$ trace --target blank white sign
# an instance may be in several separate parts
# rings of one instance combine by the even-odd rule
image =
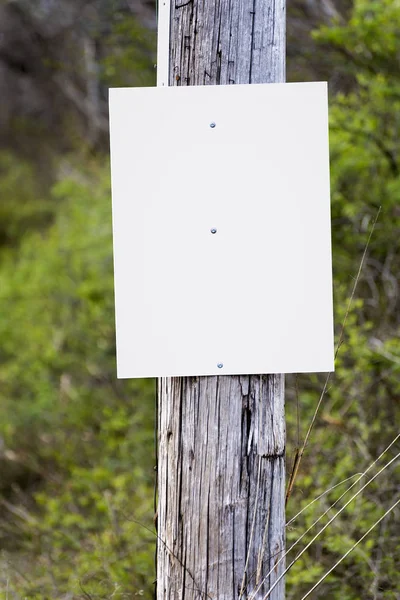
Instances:
[[[327,85],[323,83],[111,89],[110,95],[111,154],[117,350],[117,370],[120,378],[332,371],[334,363],[330,213]]]

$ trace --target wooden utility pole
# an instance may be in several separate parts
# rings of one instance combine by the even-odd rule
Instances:
[[[285,528],[284,493],[285,475],[284,375],[238,376],[163,378],[159,380],[158,438],[159,442],[158,481],[159,496],[158,515],[157,600],[243,599],[262,600],[284,570]],[[201,85],[285,82],[285,0],[178,0],[171,3],[170,28],[169,85]],[[248,281],[245,273],[239,271],[232,285],[232,295],[236,286],[247,286],[249,294],[257,294],[257,281]],[[272,600],[284,600],[284,579],[267,596]],[[179,163],[172,175],[179,187]],[[274,280],[270,280],[271,294],[275,293]],[[260,277],[269,277],[267,273],[260,273]]]

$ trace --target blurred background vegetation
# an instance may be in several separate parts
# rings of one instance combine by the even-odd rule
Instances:
[[[153,380],[117,381],[115,363],[107,98],[108,86],[155,85],[156,20],[154,3],[143,0],[2,0],[0,7],[0,501],[0,598],[61,599],[153,598],[155,537],[153,519],[155,389]],[[400,418],[399,274],[400,270],[400,69],[400,2],[393,0],[288,0],[288,81],[330,80],[333,247],[335,310],[338,336],[366,242],[379,207],[381,212],[372,237],[338,357],[336,374],[331,380],[306,451],[288,508],[289,519],[321,493],[368,467],[398,434]],[[295,565],[288,576],[288,599],[298,600],[398,498],[400,488],[399,465],[395,461],[341,514]],[[398,509],[380,524],[310,597],[338,600],[400,600],[400,513]],[[325,376],[287,378],[288,467],[313,415]],[[323,496],[287,528],[290,545],[351,485],[349,481]],[[373,474],[400,451],[397,442],[368,475]],[[330,518],[348,498],[349,494],[327,513]],[[300,433],[297,426],[297,399],[300,410]]]

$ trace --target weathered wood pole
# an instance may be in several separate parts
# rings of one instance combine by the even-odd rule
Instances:
[[[285,550],[285,513],[284,508],[285,458],[284,375],[163,378],[159,380],[158,440],[159,444],[158,477],[158,534],[160,538],[157,554],[157,600],[233,600],[238,598],[262,600],[284,569],[284,560],[277,564]],[[239,84],[285,82],[285,52],[286,0],[178,0],[171,3],[169,85]],[[236,286],[249,285],[249,294],[257,293],[257,282],[248,282],[245,273],[239,273],[232,285],[232,295]],[[268,597],[272,600],[284,600],[284,584],[283,579]],[[179,164],[174,175],[179,186]],[[271,280],[271,293],[276,293]]]

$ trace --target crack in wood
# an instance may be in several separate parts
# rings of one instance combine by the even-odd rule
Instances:
[[[187,6],[193,2],[193,0],[188,0],[188,1],[179,5],[175,5],[175,9],[179,9],[183,8]]]

